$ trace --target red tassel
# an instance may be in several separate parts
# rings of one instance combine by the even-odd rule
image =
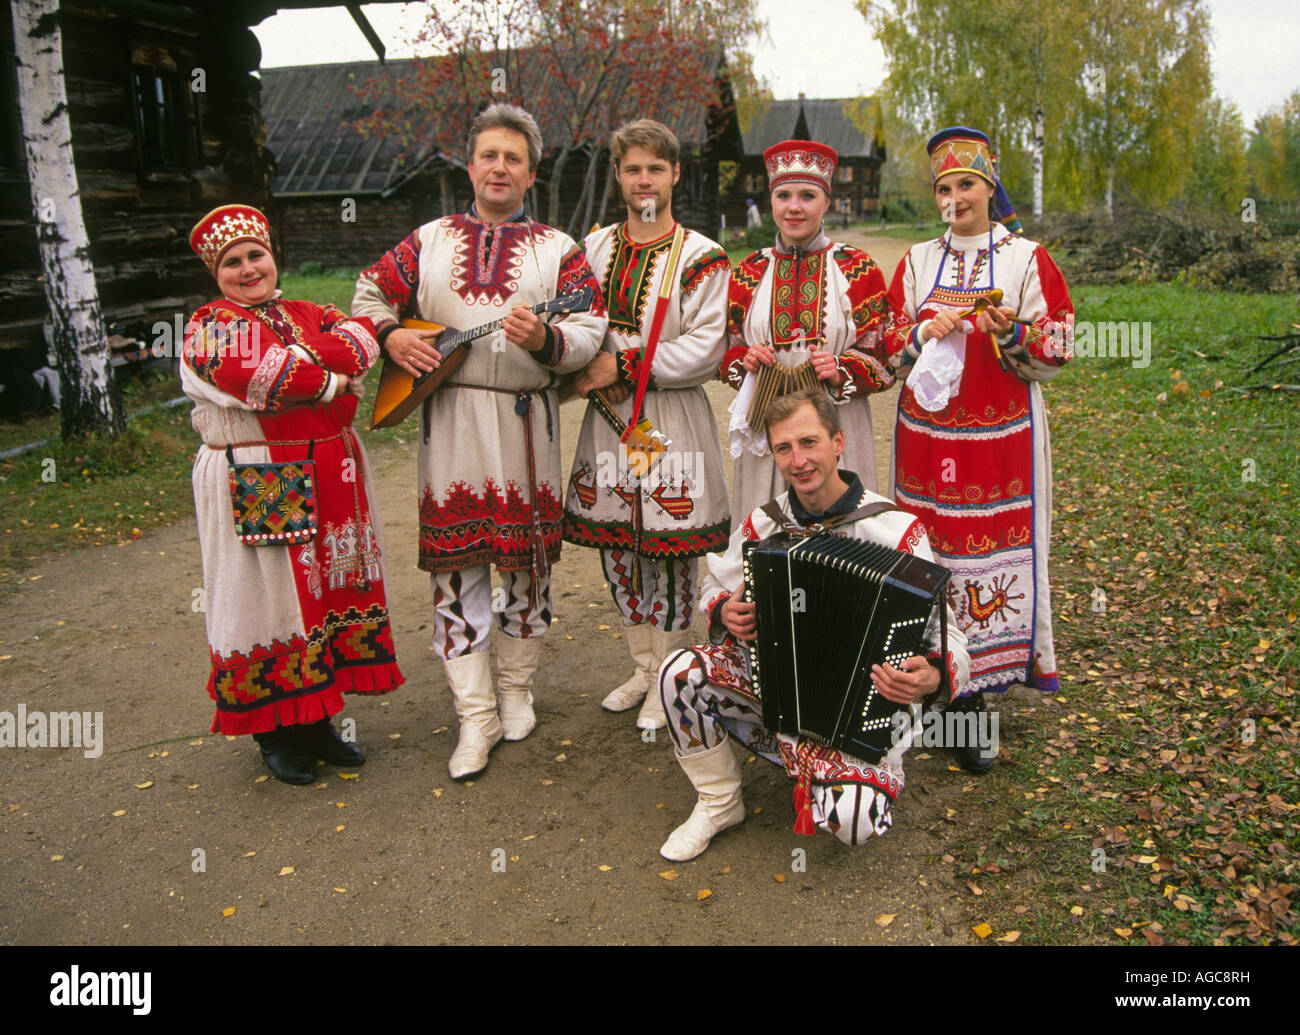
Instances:
[[[806,804],[799,812],[794,829],[796,834],[803,836],[813,836],[815,833],[815,826],[813,822],[811,806]]]

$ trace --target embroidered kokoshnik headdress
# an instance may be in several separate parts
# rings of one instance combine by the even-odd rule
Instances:
[[[263,212],[249,205],[231,204],[218,207],[210,212],[199,221],[192,230],[189,239],[190,246],[206,264],[214,276],[222,253],[234,244],[250,240],[262,244],[268,252],[272,251],[269,223]]]
[[[1008,197],[998,178],[996,162],[988,137],[982,132],[965,127],[957,126],[947,128],[935,134],[927,144],[932,185],[941,177],[956,172],[969,172],[982,178],[994,188],[992,218],[1001,223],[1010,231],[1017,234],[1022,233],[1022,226]]]
[[[767,148],[763,156],[769,179],[769,190],[775,190],[779,185],[798,182],[807,183],[822,187],[829,195],[831,191],[831,180],[838,161],[838,153],[832,148],[819,142],[800,140],[787,140]]]

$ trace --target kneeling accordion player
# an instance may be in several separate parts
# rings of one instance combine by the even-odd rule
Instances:
[[[695,780],[694,768],[704,773],[696,786],[706,804],[709,765],[699,766],[710,753],[731,752],[727,740],[733,736],[749,751],[782,766],[795,781],[796,832],[811,835],[819,828],[852,845],[885,833],[892,824],[892,807],[904,784],[903,756],[921,726],[922,700],[904,706],[887,700],[874,689],[871,667],[920,655],[939,670],[938,700],[945,703],[957,695],[970,673],[966,642],[947,605],[948,571],[935,564],[922,523],[861,484],[856,475],[840,471],[850,488],[832,510],[813,519],[790,490],[752,513],[733,531],[726,554],[709,556],[701,597],[709,621],[710,643],[671,656],[660,671],[660,686],[678,759]],[[739,586],[756,605],[757,639],[744,645],[730,635],[720,620],[721,606]],[[735,764],[718,756],[720,774]]]

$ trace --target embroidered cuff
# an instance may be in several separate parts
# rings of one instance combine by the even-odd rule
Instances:
[[[399,328],[400,324],[395,320],[388,318],[384,318],[375,324],[375,337],[382,351],[387,337],[395,330]]]
[[[1019,354],[1025,351],[1025,324],[1013,323],[1011,330],[1007,335],[998,337],[997,341],[1000,348],[1004,353],[1013,354]]]
[[[721,607],[730,597],[730,593],[723,593],[707,606],[707,613],[708,617],[707,628],[710,642],[715,645],[721,645],[730,634],[721,620]]]
[[[619,382],[633,389],[637,388],[640,382],[643,364],[643,359],[639,349],[625,349],[619,351],[616,356]],[[653,373],[649,373],[647,380],[647,391],[656,391],[658,387],[654,380]]]
[[[546,339],[545,344],[532,355],[539,364],[550,366],[559,363],[564,353],[564,343],[562,333],[559,329],[549,324],[544,324]]]

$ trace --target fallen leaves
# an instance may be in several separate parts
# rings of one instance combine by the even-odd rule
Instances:
[[[283,877],[281,876],[291,875],[295,872],[295,868],[292,866],[283,866],[277,875]]]
[[[708,889],[699,889],[696,894],[696,899],[698,903],[706,900],[712,896],[713,894],[712,890]]]
[[[898,914],[881,914],[875,917],[874,923],[882,929],[888,927],[894,920]]]
[[[679,875],[677,870],[673,869],[660,872],[658,875],[663,879],[667,881],[673,881],[677,880]]]
[[[986,922],[982,922],[970,928],[980,939],[987,939],[992,932],[991,926]]]
[[[223,909],[221,914],[223,918],[228,918],[232,916],[236,913],[236,907],[232,906]]]
[[[146,781],[134,784],[136,789],[147,789],[153,786],[153,781]]]

